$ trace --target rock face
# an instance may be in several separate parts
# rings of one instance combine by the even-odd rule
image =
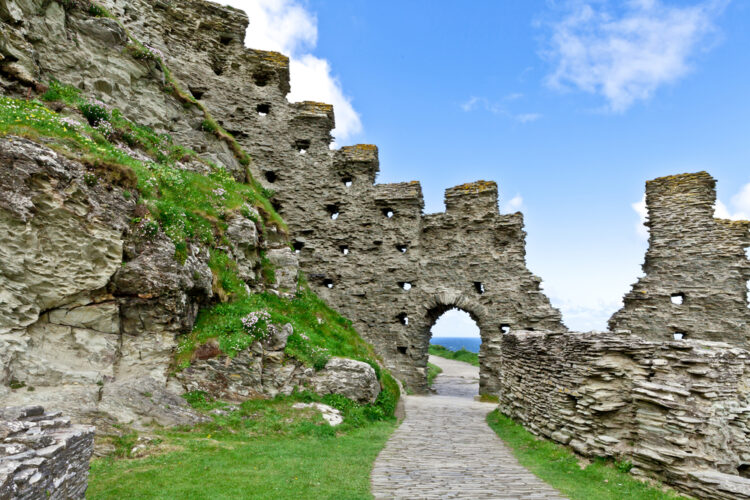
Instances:
[[[331,358],[323,369],[318,372],[285,355],[284,351],[288,337],[292,334],[292,326],[288,324],[282,327],[270,326],[272,333],[265,340],[257,342],[234,357],[222,356],[217,346],[206,345],[196,353],[190,366],[175,376],[187,391],[203,391],[224,399],[242,401],[249,398],[282,394],[289,395],[295,390],[313,390],[319,394],[339,394],[362,403],[373,403],[380,392],[380,386],[374,369],[366,363],[344,358]]]
[[[71,425],[69,419],[62,417],[60,413],[45,413],[41,406],[0,409],[0,498],[7,499],[51,499],[56,500],[83,499],[86,493],[89,470],[89,460],[93,451],[94,428],[89,426]]]
[[[649,217],[647,224],[650,230],[649,247],[643,267],[646,276],[640,279],[625,297],[625,306],[611,318],[609,325],[612,330],[628,330],[639,336],[653,340],[673,340],[675,333],[680,338],[720,341],[747,348],[750,331],[750,309],[748,305],[748,281],[750,277],[750,263],[745,252],[750,243],[750,222],[714,219],[714,208],[716,201],[715,180],[706,172],[654,179],[646,183],[646,199]]]

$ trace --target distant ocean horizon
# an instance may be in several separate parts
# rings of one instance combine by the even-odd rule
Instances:
[[[481,343],[481,338],[461,337],[432,337],[430,343],[433,344],[438,344],[452,351],[457,351],[463,348],[471,352],[478,353]]]

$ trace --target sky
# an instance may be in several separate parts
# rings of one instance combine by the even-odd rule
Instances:
[[[523,211],[527,234],[527,265],[542,280],[544,291],[562,312],[565,325],[574,330],[606,330],[606,320],[622,305],[622,297],[639,276],[647,244],[643,196],[645,180],[666,175],[706,170],[718,180],[717,216],[750,219],[750,16],[750,2],[739,0],[478,0],[467,2],[428,0],[232,0],[228,3],[247,11],[251,21],[246,43],[253,48],[281,51],[291,56],[292,101],[311,99],[332,102],[336,116],[336,146],[368,142],[379,146],[381,169],[377,182],[422,181],[426,213],[443,211],[444,189],[481,178],[499,183],[501,212]],[[449,312],[432,333],[448,336],[477,335],[468,316]]]

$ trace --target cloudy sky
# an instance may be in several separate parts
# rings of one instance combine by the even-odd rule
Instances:
[[[247,42],[252,47],[283,51],[291,56],[292,100],[318,99],[335,104],[337,144],[374,143],[380,147],[381,171],[378,182],[422,181],[427,212],[443,211],[443,189],[477,179],[495,179],[501,188],[500,209],[524,212],[527,232],[527,261],[569,327],[579,330],[604,329],[609,316],[621,306],[621,297],[638,277],[646,246],[644,181],[659,176],[706,170],[719,180],[717,215],[728,218],[750,218],[750,29],[750,3],[743,0],[475,0],[468,2],[425,0],[230,0],[230,4],[247,10],[251,21]],[[469,319],[456,314],[436,327],[434,335],[476,335]]]

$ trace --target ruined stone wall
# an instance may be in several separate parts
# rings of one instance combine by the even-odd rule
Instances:
[[[0,499],[25,499],[76,500],[84,498],[88,483],[89,461],[93,452],[94,427],[70,424],[70,419],[62,417],[60,413],[45,413],[41,406],[0,409]]]
[[[633,473],[657,478],[692,495],[704,498],[750,498],[750,389],[747,382],[750,371],[750,352],[724,343],[692,340],[671,341],[649,341],[635,335],[604,333],[511,332],[502,339],[502,369],[500,387],[500,410],[536,434],[569,446],[582,455],[594,457],[601,456],[630,461],[634,466]]]
[[[355,328],[374,345],[388,367],[411,388],[424,391],[429,331],[439,314],[454,306],[468,311],[478,323],[482,337],[482,392],[493,392],[497,381],[499,340],[504,328],[562,328],[560,316],[539,289],[540,280],[527,270],[524,261],[524,234],[521,214],[499,215],[496,184],[480,182],[447,190],[445,214],[422,215],[423,199],[419,182],[374,185],[379,167],[376,146],[360,145],[330,150],[334,120],[332,106],[315,102],[289,103],[285,97],[289,89],[288,59],[278,54],[246,49],[241,44],[248,21],[242,12],[197,0],[168,4],[144,0],[128,2],[109,0],[108,5],[140,39],[164,52],[176,76],[212,113],[224,128],[233,133],[253,158],[251,171],[266,187],[275,191],[274,202],[290,228],[301,266],[317,293],[354,322]]]
[[[641,337],[653,340],[672,340],[674,336],[692,339],[723,341],[747,348],[750,331],[750,309],[748,305],[748,281],[750,277],[750,263],[745,252],[750,243],[750,222],[714,219],[714,206],[716,201],[715,180],[706,172],[659,178],[646,183],[646,197],[650,235],[648,250],[643,267],[645,274],[625,297],[625,306],[611,318],[609,325],[612,330],[628,330]]]

